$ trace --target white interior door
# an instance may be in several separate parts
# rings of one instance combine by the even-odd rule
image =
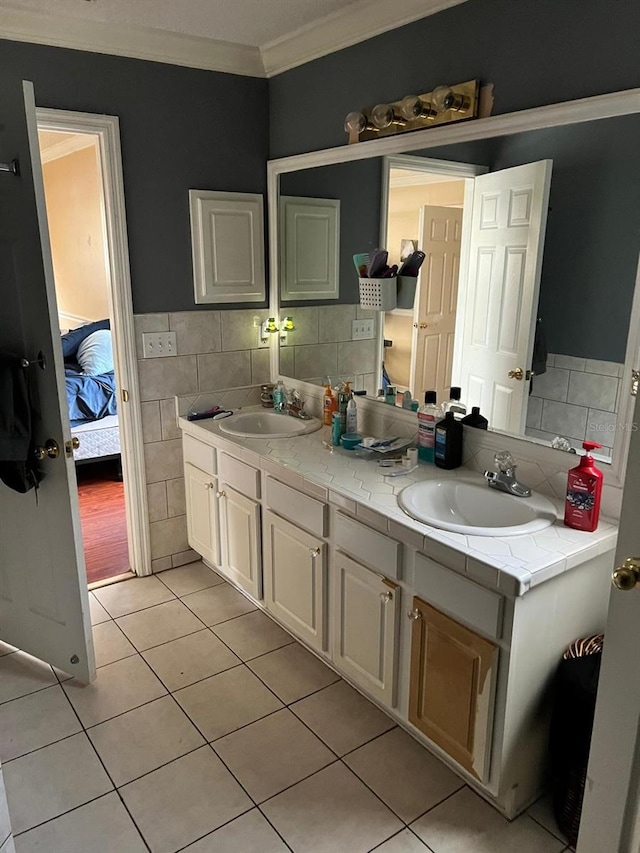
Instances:
[[[636,853],[640,848],[639,816],[640,764],[640,588],[622,591],[612,586],[599,683],[598,695],[578,846],[578,853]],[[633,431],[631,435],[616,555],[616,566],[622,565],[628,557],[640,557],[640,529],[638,522],[640,507],[640,431]],[[639,408],[636,403],[636,425]]]
[[[73,458],[65,454],[65,442],[71,439],[64,379],[64,372],[39,153],[33,86],[26,81],[4,97],[0,127],[0,163],[19,158],[20,175],[0,171],[0,280],[2,284],[2,309],[0,313],[0,348],[33,361],[41,350],[47,363],[44,371],[34,364],[28,368],[40,411],[35,436],[37,446],[52,438],[60,448],[60,456],[41,462],[44,477],[37,492],[17,493],[0,482],[0,639],[87,681],[95,678],[95,664],[90,623],[88,597]]]
[[[463,209],[426,205],[420,209],[419,247],[427,255],[420,271],[414,314],[414,340],[412,352],[410,387],[413,393],[422,404],[425,390],[436,390],[439,403],[447,399],[451,381],[458,292]]]
[[[475,180],[470,226],[463,234],[462,254],[466,261],[467,273],[459,287],[458,322],[453,371],[454,385],[460,385],[468,407],[479,406],[492,428],[518,434],[524,431],[529,385],[525,373],[531,366],[552,165],[552,161],[546,160],[479,176]],[[522,380],[509,376],[509,372],[520,368],[524,371]]]

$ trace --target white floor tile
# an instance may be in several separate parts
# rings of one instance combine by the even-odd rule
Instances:
[[[256,808],[184,849],[183,853],[288,853],[289,849],[280,838],[264,817]]]
[[[53,686],[0,705],[0,760],[4,762],[45,746],[82,730],[81,726],[65,694],[60,686]]]
[[[12,833],[11,822],[8,810],[7,800],[5,794],[4,778],[2,773],[2,769],[0,767],[0,838],[3,842]]]
[[[89,593],[89,598],[91,621],[92,626],[108,621],[111,618],[109,614],[94,595],[91,590]]]
[[[173,694],[187,714],[208,740],[213,740],[228,734],[281,708],[283,704],[244,666],[239,666],[221,673],[178,691]]]
[[[251,601],[227,583],[210,588],[182,597],[184,602],[208,627],[257,609]]]
[[[100,796],[113,788],[85,733],[71,737],[4,764],[3,771],[12,826],[14,834],[22,832]]]
[[[0,642],[0,657],[18,651],[15,647],[1,641]]]
[[[261,808],[269,820],[294,851],[299,853],[365,853],[403,828],[401,823],[341,762],[336,762],[263,804]]]
[[[136,650],[114,621],[110,620],[93,626],[93,634],[96,659],[96,666],[101,667],[114,662],[136,654]]]
[[[247,660],[269,652],[294,642],[293,638],[266,615],[258,610],[220,624],[213,626],[212,630],[219,637],[243,660]]]
[[[428,848],[408,828],[404,830],[374,849],[374,853],[428,853]],[[473,853],[470,849],[467,853]],[[458,852],[463,853],[463,851]]]
[[[63,684],[63,688],[69,697],[84,726],[92,726],[160,697],[165,694],[166,690],[142,658],[137,655],[100,668],[97,679],[89,685],[82,685],[74,679]]]
[[[567,841],[558,824],[553,811],[551,796],[549,795],[540,799],[529,808],[527,812],[532,818],[561,840]]]
[[[119,787],[203,745],[205,741],[184,713],[171,697],[165,696],[90,729],[88,734],[116,786]]]
[[[157,577],[176,595],[181,597],[197,591],[224,583],[224,579],[201,562],[198,562],[163,572]]]
[[[175,600],[118,618],[116,623],[138,650],[142,651],[200,630],[204,627],[200,620],[180,601]]]
[[[410,822],[452,793],[463,786],[463,781],[403,730],[396,728],[343,758],[346,764],[405,822]]]
[[[132,612],[175,599],[174,594],[156,577],[151,576],[131,579],[97,589],[91,592],[112,618],[116,618]]]
[[[458,853],[462,850],[472,850],[477,853],[561,853],[566,845],[546,831],[526,814],[512,822],[507,821],[496,810],[468,788],[464,788],[415,822],[411,828],[434,853]]]
[[[141,654],[165,685],[171,691],[177,690],[230,668],[240,665],[241,661],[208,628],[146,651]]]
[[[0,847],[0,853],[16,853],[16,848],[14,842],[14,838],[11,836],[6,839],[4,843]]]
[[[256,803],[260,803],[336,760],[335,755],[286,708],[215,742],[214,747],[227,766]]]
[[[286,705],[339,680],[339,676],[332,670],[298,643],[294,643],[256,659],[249,661],[247,665],[275,692]]]
[[[147,849],[116,792],[110,793],[19,836],[16,840],[16,853],[99,853],[146,853]]]
[[[154,853],[173,853],[250,809],[253,804],[210,748],[206,746],[121,788],[120,792],[137,825]]]
[[[344,681],[341,680],[291,705],[289,709],[302,720],[337,754],[342,755],[355,749],[395,726],[395,722]]]
[[[56,684],[57,680],[50,665],[43,662],[23,652],[19,651],[0,657],[0,703],[8,701]]]

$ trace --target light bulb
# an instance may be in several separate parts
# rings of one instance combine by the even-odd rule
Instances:
[[[456,111],[465,111],[469,109],[471,102],[469,97],[461,93],[453,91],[449,86],[440,86],[432,91],[432,101],[433,105],[439,112],[451,110]]]
[[[408,122],[420,118],[432,119],[436,117],[437,111],[433,109],[431,103],[423,101],[417,96],[413,95],[407,95],[401,101],[399,105],[399,110],[401,114]]]
[[[359,111],[352,111],[346,116],[344,126],[344,131],[351,133],[360,133],[367,128],[367,120],[364,114]]]
[[[371,112],[371,119],[376,128],[381,130],[385,129],[394,124],[402,126],[406,124],[406,119],[396,116],[392,107],[388,104],[383,103],[374,106]]]

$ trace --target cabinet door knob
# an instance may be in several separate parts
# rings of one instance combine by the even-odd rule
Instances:
[[[209,482],[210,483],[204,483],[204,487],[205,489],[209,489],[213,488],[213,483]]]
[[[382,602],[386,604],[387,603],[393,600],[393,593],[390,591],[386,591],[388,592],[384,592],[380,593],[380,598]]]
[[[309,549],[309,554],[310,552],[311,557],[315,559],[317,557],[321,554],[321,548],[319,547],[314,547],[316,548]]]
[[[622,566],[618,566],[614,571],[612,575],[613,584],[620,590],[627,591],[634,589],[640,582],[640,558],[634,557],[626,559]]]
[[[412,609],[414,610],[409,611],[407,615],[407,616],[411,621],[415,621],[419,620],[422,616],[421,612],[417,609]]]
[[[220,498],[226,497],[226,493],[223,489],[222,491],[217,491],[216,494],[217,497]]]

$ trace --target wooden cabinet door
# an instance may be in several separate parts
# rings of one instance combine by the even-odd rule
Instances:
[[[397,643],[400,594],[397,584],[373,572],[340,553],[336,551],[333,562],[333,660],[348,675],[376,698],[393,708],[395,703]]]
[[[221,483],[219,495],[221,538],[221,570],[228,578],[256,599],[260,599],[262,595],[262,580],[260,546],[260,509],[259,504],[232,489],[225,483]]]
[[[188,540],[190,546],[207,560],[217,567],[220,565],[220,549],[218,515],[216,491],[217,487],[216,479],[190,463],[186,462],[184,466]]]
[[[414,725],[462,766],[483,781],[487,781],[489,770],[498,647],[434,608],[418,598],[413,599],[413,617],[409,711],[409,720]]]
[[[325,627],[326,609],[326,545],[321,540],[268,511],[264,513],[264,562],[265,602],[267,607],[280,621],[311,646],[319,650],[326,649],[326,631]]]

